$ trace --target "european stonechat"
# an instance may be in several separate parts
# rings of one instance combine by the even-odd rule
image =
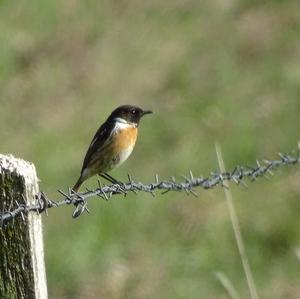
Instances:
[[[109,175],[108,176],[107,172],[123,163],[130,155],[135,145],[137,137],[139,123],[142,116],[153,112],[149,110],[143,110],[139,107],[127,105],[123,105],[115,109],[107,119],[100,127],[93,138],[85,156],[79,179],[73,187],[73,191],[78,192],[83,182],[94,175],[98,174],[111,182],[116,183],[117,181]]]

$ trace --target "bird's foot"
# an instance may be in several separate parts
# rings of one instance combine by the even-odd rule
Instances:
[[[106,173],[104,173],[99,175],[104,178],[113,184],[118,185],[118,190],[122,192],[120,193],[124,193],[125,196],[127,193],[126,189],[126,185],[122,182],[117,180],[108,174]]]

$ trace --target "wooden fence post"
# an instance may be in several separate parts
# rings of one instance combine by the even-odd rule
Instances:
[[[23,217],[18,217],[11,222],[0,225],[0,299],[47,299],[47,290],[45,268],[43,246],[42,227],[41,216],[35,213],[28,213],[28,215],[24,214]],[[10,155],[6,156],[0,154],[0,212],[12,209],[19,204],[32,204],[35,200],[35,196],[38,192],[38,181],[34,165],[20,159],[17,159]]]

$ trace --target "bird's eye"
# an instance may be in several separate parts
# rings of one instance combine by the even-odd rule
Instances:
[[[136,114],[136,110],[132,110],[132,112],[131,110],[132,114]]]

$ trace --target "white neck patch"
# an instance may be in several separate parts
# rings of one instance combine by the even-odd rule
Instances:
[[[137,127],[137,124],[130,122],[128,122],[124,119],[120,118],[116,118],[114,119],[116,124],[115,126],[115,130],[123,129],[128,128]]]

